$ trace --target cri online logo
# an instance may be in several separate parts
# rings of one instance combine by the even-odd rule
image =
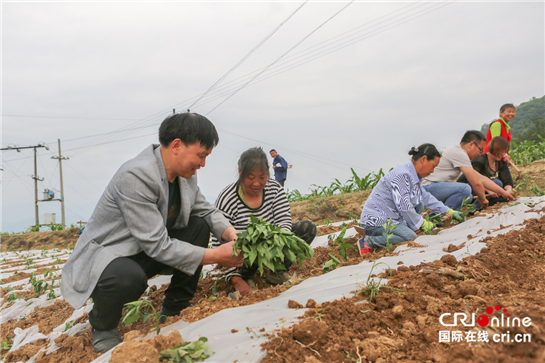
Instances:
[[[501,314],[501,317],[492,317],[482,314],[477,319],[477,324],[482,327],[487,327],[490,323],[490,327],[518,327],[523,326],[528,328],[531,324],[531,318],[527,317],[522,319],[517,317],[510,318],[510,314],[507,314],[507,309],[504,308]],[[458,321],[465,326],[475,326],[475,313],[471,314],[471,319],[464,313],[445,313],[440,316],[439,321],[443,326],[458,326]],[[490,315],[494,314],[494,310],[498,311],[502,310],[501,305],[496,305],[495,308],[489,307],[486,308],[486,314]],[[453,316],[453,323],[448,323],[444,322],[444,317]]]

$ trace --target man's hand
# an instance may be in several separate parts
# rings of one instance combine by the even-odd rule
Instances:
[[[243,252],[241,251],[239,252],[239,256],[233,256],[233,250],[235,243],[234,241],[221,245],[214,249],[206,249],[204,258],[201,262],[202,265],[208,264],[212,264],[216,263],[226,267],[238,267],[242,266],[243,262]]]
[[[513,191],[510,191],[504,190],[504,193],[502,193],[502,196],[510,201],[516,200],[515,199],[515,197]]]
[[[489,201],[485,198],[480,198],[479,197],[478,202],[481,207],[481,208],[485,208],[489,205]]]
[[[245,296],[250,294],[254,292],[252,290],[250,287],[247,282],[242,279],[242,278],[238,276],[234,276],[231,278],[231,282],[235,288],[240,294],[241,296]]]
[[[448,209],[450,210],[447,210],[446,214],[452,214],[454,219],[455,219],[461,222],[463,221],[463,217],[461,213],[452,209]]]
[[[498,194],[492,191],[489,191],[488,194],[491,198],[498,198],[499,196]]]
[[[424,222],[421,227],[421,228],[425,233],[429,234],[435,227],[435,225],[430,221],[424,220]]]
[[[236,241],[238,238],[237,232],[234,227],[230,226],[224,230],[221,237],[223,241]]]

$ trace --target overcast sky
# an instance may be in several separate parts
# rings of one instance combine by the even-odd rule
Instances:
[[[249,147],[262,146],[267,152],[273,147],[292,165],[285,187],[307,193],[312,184],[327,186],[336,178],[343,182],[351,176],[350,166],[361,176],[382,168],[388,169],[408,161],[409,147],[429,141],[441,149],[456,144],[467,129],[476,129],[498,116],[498,108],[505,103],[519,104],[544,95],[544,1],[510,2],[318,2],[309,1],[297,10],[303,2],[238,2],[94,3],[2,2],[2,147],[48,144],[51,150],[38,149],[39,200],[45,188],[60,190],[58,161],[50,157],[58,154],[57,139],[62,142],[64,184],[67,224],[88,220],[104,188],[119,167],[156,140],[159,123],[175,108],[178,113],[188,109],[207,116],[219,130],[220,142],[198,174],[201,191],[210,201],[237,176],[236,166],[239,155]],[[33,150],[2,151],[2,232],[22,231],[34,223],[34,160]],[[44,202],[39,205],[41,224],[45,213],[56,213],[57,223],[61,221],[60,202]],[[197,104],[192,103],[253,50],[250,56]],[[276,32],[255,50],[277,28]]]

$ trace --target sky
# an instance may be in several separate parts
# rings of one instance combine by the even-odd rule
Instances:
[[[221,140],[197,175],[202,193],[212,203],[220,191],[237,178],[237,160],[244,150],[259,145],[267,152],[274,147],[293,167],[289,170],[285,188],[307,194],[313,186],[328,186],[336,179],[345,183],[351,176],[351,166],[359,176],[407,163],[409,148],[429,141],[441,149],[458,143],[466,129],[476,129],[498,117],[499,107],[505,103],[519,104],[544,95],[545,14],[544,1],[441,1],[427,2],[333,2],[2,2],[2,120],[2,148],[48,145],[37,150],[38,199],[43,199],[43,189],[52,189],[60,196],[59,162],[58,139],[61,143],[64,192],[67,225],[88,221],[104,189],[118,168],[157,140],[157,129],[167,115],[188,110],[207,116],[217,127]],[[34,187],[34,149],[1,151],[1,232],[20,232],[35,224]],[[57,224],[61,221],[60,202],[39,202],[40,224],[46,213],[55,213]]]

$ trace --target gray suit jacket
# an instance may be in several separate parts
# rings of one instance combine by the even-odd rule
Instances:
[[[76,309],[84,305],[94,289],[99,278],[106,266],[113,260],[120,257],[135,255],[142,251],[153,259],[192,275],[204,257],[205,249],[169,237],[166,228],[168,201],[168,180],[159,145],[151,145],[136,157],[122,165],[110,182],[100,199],[84,231],[77,242],[73,252],[62,270],[61,295]],[[173,228],[179,229],[186,227],[190,216],[198,216],[204,218],[214,235],[219,238],[230,224],[220,211],[207,202],[197,186],[197,178],[195,174],[189,180],[178,176],[181,198],[180,213]]]

